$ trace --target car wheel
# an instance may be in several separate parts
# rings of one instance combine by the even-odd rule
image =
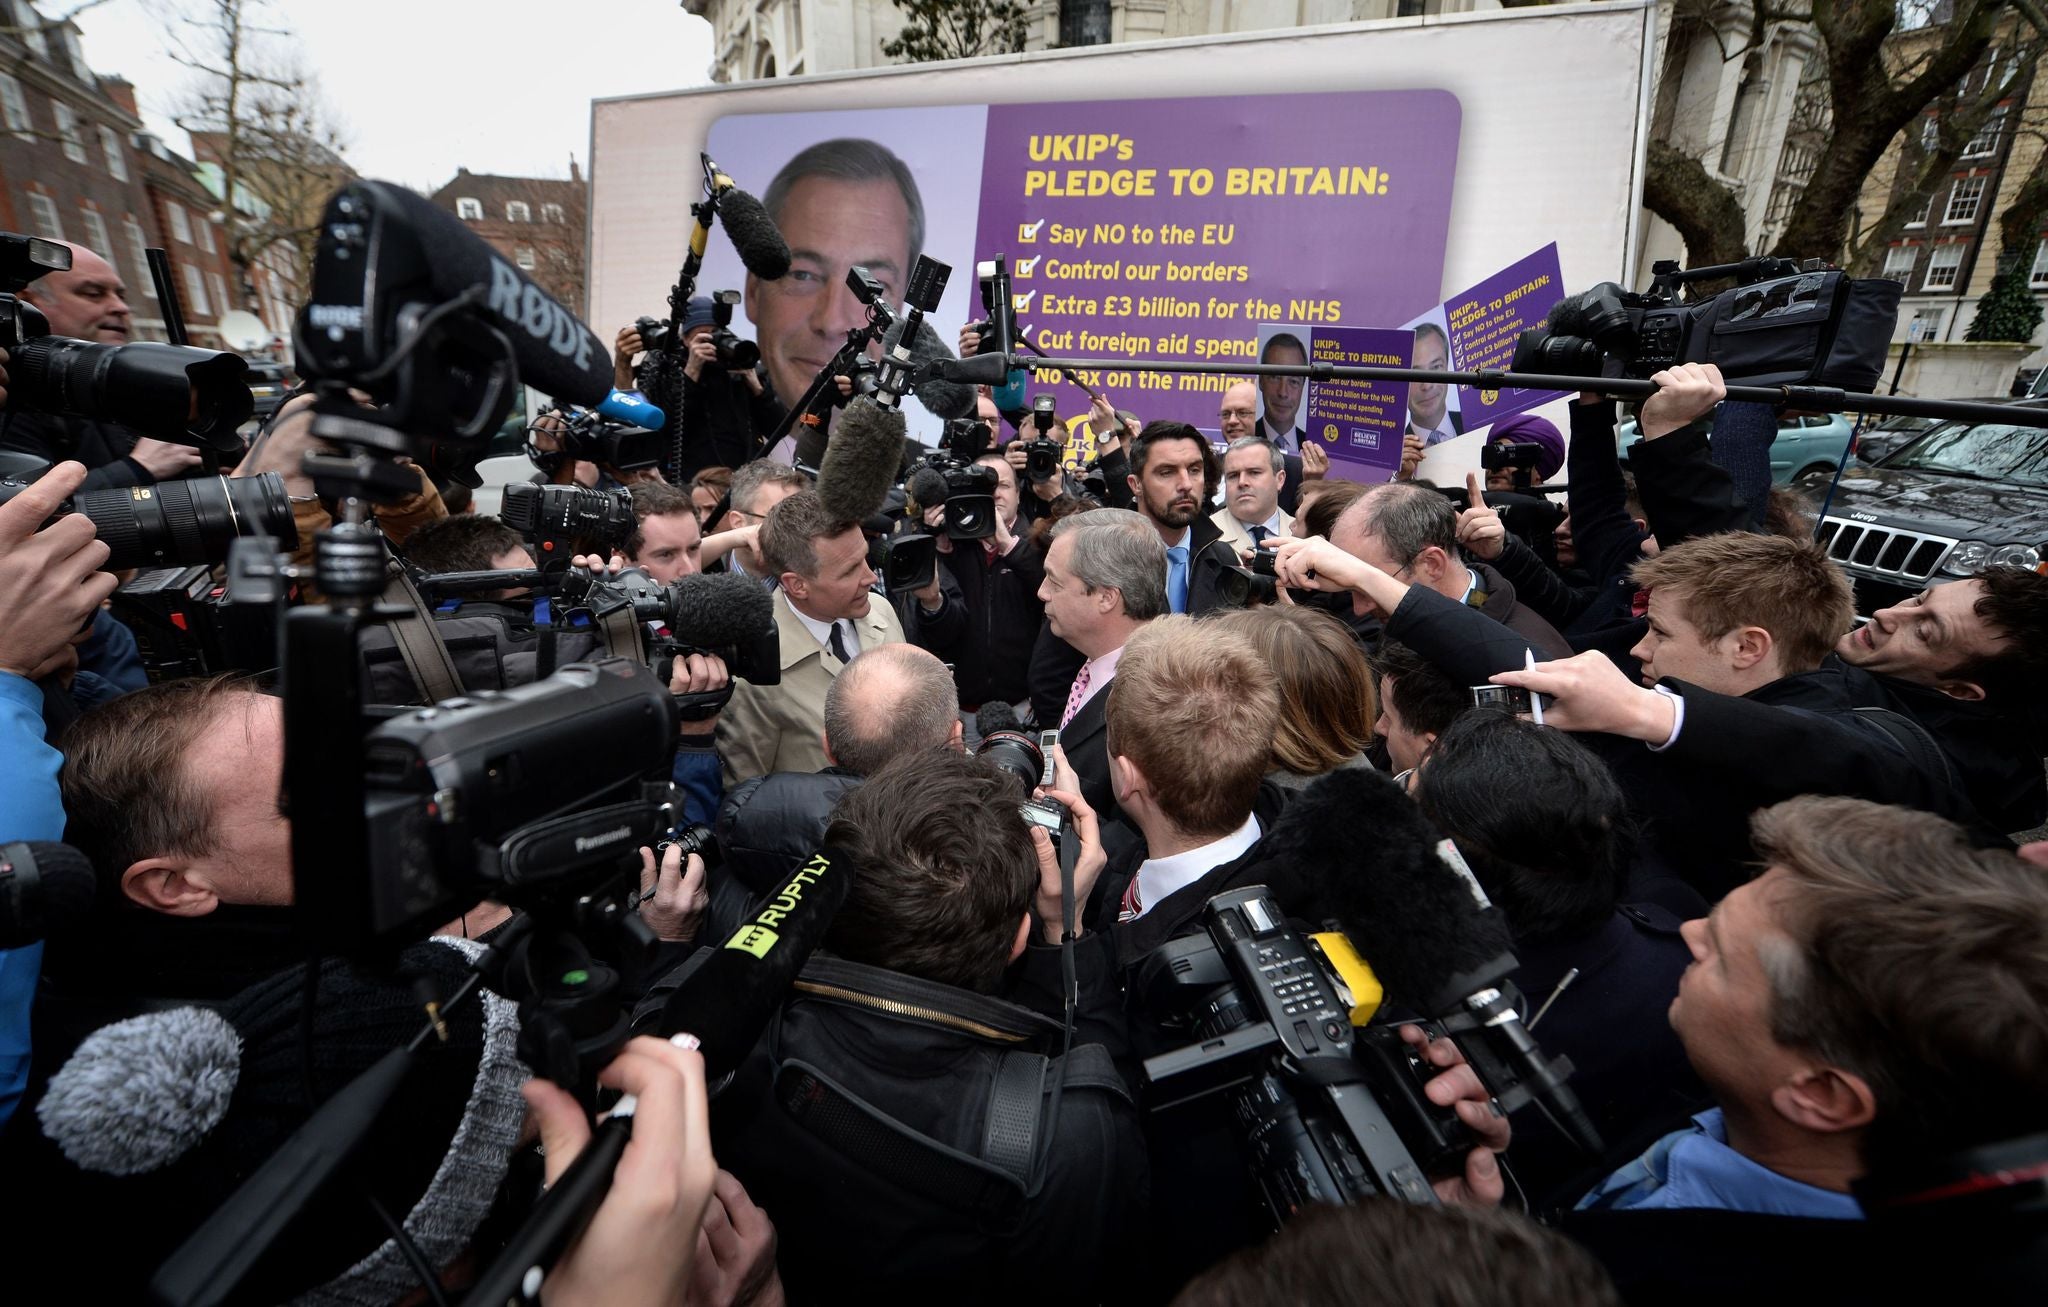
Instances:
[[[1817,473],[1832,475],[1835,470],[1836,464],[1822,462],[1808,465],[1795,474],[1793,479],[1795,483],[1802,481],[1810,475]]]

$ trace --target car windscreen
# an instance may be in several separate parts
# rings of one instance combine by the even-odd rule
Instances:
[[[1884,461],[1885,468],[1912,469],[2048,488],[2048,429],[1998,424],[1954,425],[1934,430]]]

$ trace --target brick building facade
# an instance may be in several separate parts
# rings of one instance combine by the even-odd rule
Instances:
[[[571,160],[569,180],[510,177],[472,173],[461,167],[454,179],[431,194],[431,201],[449,212],[516,265],[579,317],[585,310],[586,247],[588,187],[575,160]]]

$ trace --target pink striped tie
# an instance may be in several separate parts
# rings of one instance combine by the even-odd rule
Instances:
[[[1080,709],[1085,699],[1090,683],[1090,665],[1084,664],[1073,684],[1059,726],[1064,729]]]

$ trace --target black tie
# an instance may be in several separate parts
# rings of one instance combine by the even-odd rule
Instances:
[[[1253,544],[1256,549],[1270,533],[1264,525],[1253,525],[1247,528]]]
[[[830,626],[829,641],[832,652],[842,663],[851,662],[842,633],[842,627],[840,622],[836,621]]]

